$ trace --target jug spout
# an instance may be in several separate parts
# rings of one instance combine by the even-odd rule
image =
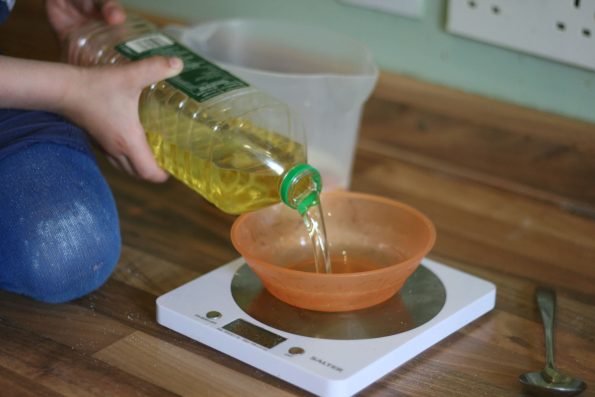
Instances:
[[[327,76],[322,78],[324,88],[326,92],[319,95],[325,98],[332,103],[337,110],[346,112],[355,111],[361,108],[362,104],[366,101],[371,94],[376,84],[378,77],[377,69],[373,74],[354,76]]]

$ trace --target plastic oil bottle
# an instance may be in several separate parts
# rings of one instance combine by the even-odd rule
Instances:
[[[309,207],[317,204],[321,186],[320,177],[317,170],[306,164],[306,143],[303,128],[287,106],[211,63],[157,30],[155,26],[137,16],[130,16],[123,25],[107,25],[102,22],[94,22],[74,32],[68,39],[67,54],[69,63],[83,66],[124,63],[155,55],[175,56],[184,60],[184,70],[177,76],[154,84],[146,88],[141,95],[139,109],[140,118],[157,161],[164,169],[196,191],[224,212],[237,214],[250,211],[282,201],[304,215]]]

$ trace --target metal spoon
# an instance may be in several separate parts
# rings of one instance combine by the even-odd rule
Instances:
[[[542,371],[526,373],[519,376],[520,381],[528,392],[537,396],[553,397],[558,396],[573,396],[580,393],[585,390],[587,386],[585,382],[570,377],[557,371],[554,362],[554,348],[553,335],[556,301],[556,295],[554,291],[550,289],[541,287],[536,290],[536,297],[544,326],[546,351],[546,366]]]

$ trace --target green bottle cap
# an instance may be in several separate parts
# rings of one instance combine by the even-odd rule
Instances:
[[[307,164],[297,164],[287,171],[281,182],[280,189],[280,196],[283,202],[291,208],[296,209],[301,216],[311,207],[319,203],[319,197],[322,187],[321,176],[317,169]],[[295,189],[304,178],[308,178],[310,181],[304,192],[296,192]]]

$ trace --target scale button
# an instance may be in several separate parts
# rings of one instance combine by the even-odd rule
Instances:
[[[303,348],[299,347],[292,347],[288,349],[288,352],[292,355],[299,355],[305,353],[305,351]]]
[[[223,316],[222,315],[219,311],[210,311],[206,313],[206,317],[210,319],[217,319]]]

